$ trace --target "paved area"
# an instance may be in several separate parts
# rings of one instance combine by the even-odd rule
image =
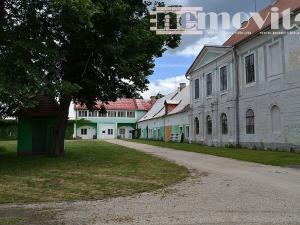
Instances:
[[[235,225],[263,225],[284,224],[289,225],[300,224],[300,170],[268,166],[216,157],[197,153],[193,153],[168,149],[118,140],[111,140],[110,142],[132,148],[164,158],[189,168],[193,176],[185,181],[154,193],[147,193],[136,196],[99,201],[22,206],[36,213],[47,210],[51,213],[55,208],[56,218],[40,224],[91,225],[198,225],[202,224]],[[10,206],[12,210],[21,206]]]

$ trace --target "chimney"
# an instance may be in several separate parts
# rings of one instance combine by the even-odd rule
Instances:
[[[155,104],[157,100],[156,96],[152,96],[151,95],[150,100],[151,105],[154,105]]]
[[[181,91],[186,87],[186,83],[180,83],[179,91],[180,90]]]

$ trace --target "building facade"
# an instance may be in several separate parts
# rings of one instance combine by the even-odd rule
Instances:
[[[183,83],[182,83],[178,89],[170,94],[167,95],[160,99],[158,99],[149,112],[141,118],[138,122],[138,127],[141,131],[141,139],[162,140],[167,142],[169,141],[173,141],[177,142],[182,141],[190,142],[190,125],[189,121],[190,107],[190,87]]]
[[[191,79],[191,136],[193,141],[210,145],[240,145],[252,148],[277,149],[285,149],[289,151],[300,151],[300,36],[285,33],[268,35],[258,33],[271,31],[268,25],[262,31],[253,25],[253,20],[249,20],[249,26],[243,30],[252,34],[243,35],[235,34],[222,46],[205,46],[186,75]],[[275,5],[281,11],[290,7],[294,12],[298,12],[300,1],[289,1],[279,0],[259,13],[264,17]],[[293,32],[300,32],[296,28]]]
[[[76,120],[74,131],[74,135],[76,138],[87,139],[114,139],[118,138],[123,139],[131,139],[135,137],[136,125],[137,121],[145,115],[152,106],[151,103],[142,99],[120,99],[115,102],[109,102],[105,104],[98,102],[96,106],[97,110],[93,111],[89,111],[85,106],[77,105],[75,106]],[[101,111],[101,107],[105,107],[106,112]]]

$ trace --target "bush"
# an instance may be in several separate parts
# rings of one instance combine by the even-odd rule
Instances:
[[[18,133],[17,120],[0,120],[0,140],[16,140],[18,136]]]

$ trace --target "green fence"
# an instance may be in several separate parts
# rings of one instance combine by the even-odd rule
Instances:
[[[0,120],[0,140],[17,140],[18,134],[18,127],[17,120]],[[72,139],[73,137],[74,129],[74,125],[75,121],[68,121],[68,126],[66,132],[65,139]]]

